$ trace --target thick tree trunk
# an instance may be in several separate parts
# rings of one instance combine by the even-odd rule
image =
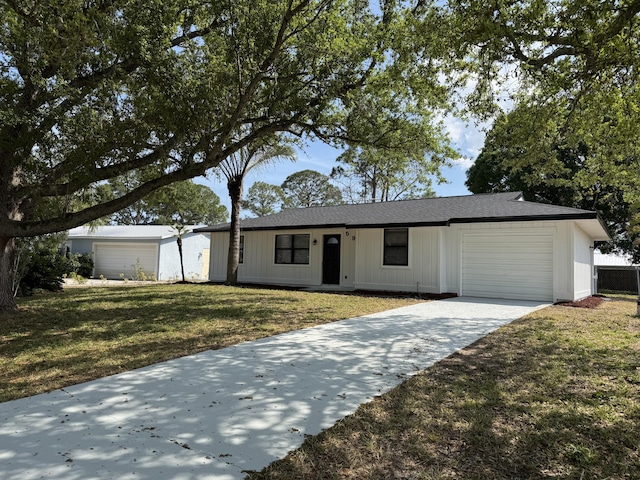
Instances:
[[[17,308],[14,297],[14,265],[15,243],[15,239],[11,237],[0,237],[0,314],[14,312]]]
[[[226,281],[226,285],[233,285],[237,284],[240,248],[240,215],[242,192],[242,179],[234,179],[228,182],[228,189],[231,201],[231,216],[229,246]]]

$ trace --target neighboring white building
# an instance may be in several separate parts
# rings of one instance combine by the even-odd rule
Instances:
[[[312,287],[331,285],[346,289],[458,294],[468,296],[549,301],[576,300],[593,294],[593,241],[606,241],[610,238],[595,212],[523,201],[521,192],[512,192],[377,203],[286,210],[278,214],[241,221],[242,237],[242,260],[238,274],[239,282]],[[195,230],[211,234],[210,281],[224,281],[226,274],[229,223]]]
[[[148,278],[154,277],[158,280],[181,280],[180,262],[176,232],[171,226],[157,225],[136,225],[134,226],[116,226],[78,227],[69,231],[66,243],[71,253],[93,253],[94,267],[93,277],[98,279],[102,274],[105,278],[114,279],[121,278],[121,274],[130,279],[135,277],[135,269],[139,266]],[[189,233],[183,236],[183,251],[185,276],[189,279],[208,279],[210,235],[203,233],[192,233],[197,226],[187,226]]]
[[[596,249],[594,252],[594,265],[597,267],[617,267],[634,268],[640,265],[633,263],[631,255],[615,254],[605,254]]]

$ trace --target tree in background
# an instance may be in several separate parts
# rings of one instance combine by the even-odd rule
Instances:
[[[280,186],[284,195],[284,208],[299,208],[321,206],[337,205],[343,203],[342,195],[339,189],[330,183],[330,177],[313,170],[303,170],[289,175]]]
[[[501,112],[499,100],[507,98],[516,106],[506,119],[498,119],[495,128],[502,133],[487,140],[480,165],[472,177],[489,174],[511,183],[512,187],[532,190],[542,197],[557,196],[567,203],[573,198],[577,205],[598,209],[613,227],[614,246],[630,252],[629,232],[625,232],[630,220],[628,208],[640,195],[640,158],[637,139],[640,135],[640,92],[638,85],[640,66],[640,0],[589,0],[549,2],[530,0],[515,2],[486,2],[478,0],[454,0],[441,5],[440,16],[447,21],[439,35],[458,51],[458,67],[469,75],[458,74],[459,81],[473,80],[473,93],[465,98],[467,109],[485,117]],[[496,143],[507,152],[506,158],[499,158],[503,151],[494,147]]]
[[[220,198],[209,187],[188,181],[177,182],[157,190],[142,199],[110,216],[109,221],[116,224],[127,225],[141,225],[146,224],[167,225],[178,224],[182,225],[215,224],[225,222],[228,217],[228,211],[226,207],[220,204]],[[113,196],[116,197],[125,193],[121,191],[136,187],[119,181],[113,184]]]
[[[183,251],[183,236],[191,232],[188,229],[185,225],[175,225],[171,228],[176,232],[175,235],[178,248],[181,268],[181,272],[182,282],[184,283],[186,282],[184,270]]]
[[[248,210],[254,215],[258,217],[269,215],[276,213],[280,210],[284,199],[284,194],[281,187],[269,184],[265,182],[257,181],[248,189],[246,197],[242,202],[242,208]]]
[[[0,2],[0,119],[0,312],[16,309],[11,291],[15,239],[62,231],[111,215],[162,187],[205,174],[227,158],[280,132],[298,139],[317,139],[337,146],[363,144],[402,150],[406,139],[425,138],[424,132],[442,128],[433,122],[433,111],[447,108],[450,99],[443,71],[450,68],[445,45],[436,33],[439,21],[430,2],[381,2],[379,9],[359,0],[241,0],[217,2],[114,0],[108,2],[52,1],[42,2]],[[142,170],[146,173],[143,183],[113,199],[103,201],[86,194],[101,184]],[[89,203],[78,202],[77,198],[92,199]]]
[[[294,149],[289,145],[278,143],[278,139],[272,139],[273,143],[269,143],[251,147],[247,147],[226,158],[219,166],[219,173],[226,181],[231,203],[231,219],[226,284],[234,286],[237,282],[237,272],[239,264],[240,244],[240,214],[244,179],[248,172],[258,167],[281,160],[289,160],[294,161],[296,157]]]
[[[564,129],[564,117],[570,111],[557,105],[547,104],[544,111],[539,105],[528,105],[523,101],[511,112],[498,118],[487,135],[483,149],[473,166],[468,170],[466,185],[472,193],[511,191],[522,191],[527,200],[598,211],[614,237],[610,249],[633,253],[632,240],[627,230],[630,218],[630,200],[640,183],[638,175],[625,175],[621,172],[640,172],[640,152],[634,144],[615,144],[616,132],[620,125],[617,118],[626,114],[616,111],[615,103],[607,110],[602,110],[599,105],[587,109],[581,114],[590,116],[594,129],[600,124],[605,126],[609,133],[607,145],[598,144],[598,132],[583,132],[579,135]]]
[[[432,186],[432,175],[440,181],[445,181],[440,175],[440,168],[449,164],[448,160],[455,155],[453,151],[448,151],[442,155],[427,156],[425,151],[417,152],[415,156],[408,155],[401,152],[388,152],[380,149],[365,147],[351,147],[338,157],[337,161],[342,165],[333,168],[331,177],[342,185],[344,194],[350,203],[377,202],[391,201],[403,199],[432,197],[434,193]]]

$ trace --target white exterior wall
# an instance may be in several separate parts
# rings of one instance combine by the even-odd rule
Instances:
[[[574,301],[591,295],[593,286],[593,271],[594,273],[592,248],[593,244],[587,234],[576,225],[573,229],[574,235],[574,268],[573,272],[574,286]]]
[[[195,279],[201,279],[203,256],[203,250],[210,247],[210,240],[208,234],[200,233],[192,233],[183,236],[183,252],[185,277],[190,280]],[[181,270],[179,253],[176,236],[171,238],[163,239],[160,243],[159,266],[159,271],[158,280],[181,280]]]
[[[439,251],[440,227],[411,227],[409,231],[409,251],[408,266],[383,266],[383,256],[384,228],[360,229],[357,236],[356,269],[356,278],[355,285],[356,289],[369,290],[380,290],[414,292],[431,293],[440,293],[439,278]]]
[[[229,243],[229,232],[212,232],[210,235],[210,254],[209,277],[209,281],[224,281],[226,277],[227,255]]]
[[[514,239],[528,233],[553,237],[553,301],[576,300],[591,295],[592,266],[589,236],[572,221],[534,221],[530,222],[508,222],[456,224],[446,227],[409,227],[409,266],[383,266],[384,228],[360,229],[321,229],[243,232],[245,239],[244,264],[240,265],[238,279],[242,282],[281,285],[320,286],[322,281],[322,241],[325,234],[341,234],[341,286],[355,289],[431,293],[461,293],[462,255],[463,234],[488,233],[500,236],[500,232],[517,234]],[[318,245],[310,245],[310,265],[278,265],[274,263],[276,234],[295,234],[308,233],[312,243],[315,238]],[[225,281],[229,232],[211,233],[210,280]]]
[[[341,260],[340,287],[354,288],[355,266],[355,253],[357,237],[356,231],[350,231],[343,229],[311,229],[302,230],[254,231],[242,232],[244,239],[244,252],[243,263],[238,266],[238,281],[248,283],[263,283],[277,285],[318,286],[322,285],[322,269],[323,241],[324,235],[337,234],[341,235]],[[275,236],[284,234],[310,234],[309,264],[302,265],[294,264],[275,264]],[[211,251],[209,277],[211,281],[224,281],[226,278],[229,232],[212,232],[211,237]],[[318,240],[314,246],[313,240]]]

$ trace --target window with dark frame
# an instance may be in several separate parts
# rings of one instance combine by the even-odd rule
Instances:
[[[396,266],[408,266],[408,228],[392,228],[384,230],[384,250],[383,265]]]
[[[276,235],[275,250],[275,264],[309,264],[309,256],[310,234],[284,234],[282,235]]]
[[[240,237],[239,248],[239,264],[243,264],[244,254],[244,242],[245,238],[244,235],[241,235]]]

